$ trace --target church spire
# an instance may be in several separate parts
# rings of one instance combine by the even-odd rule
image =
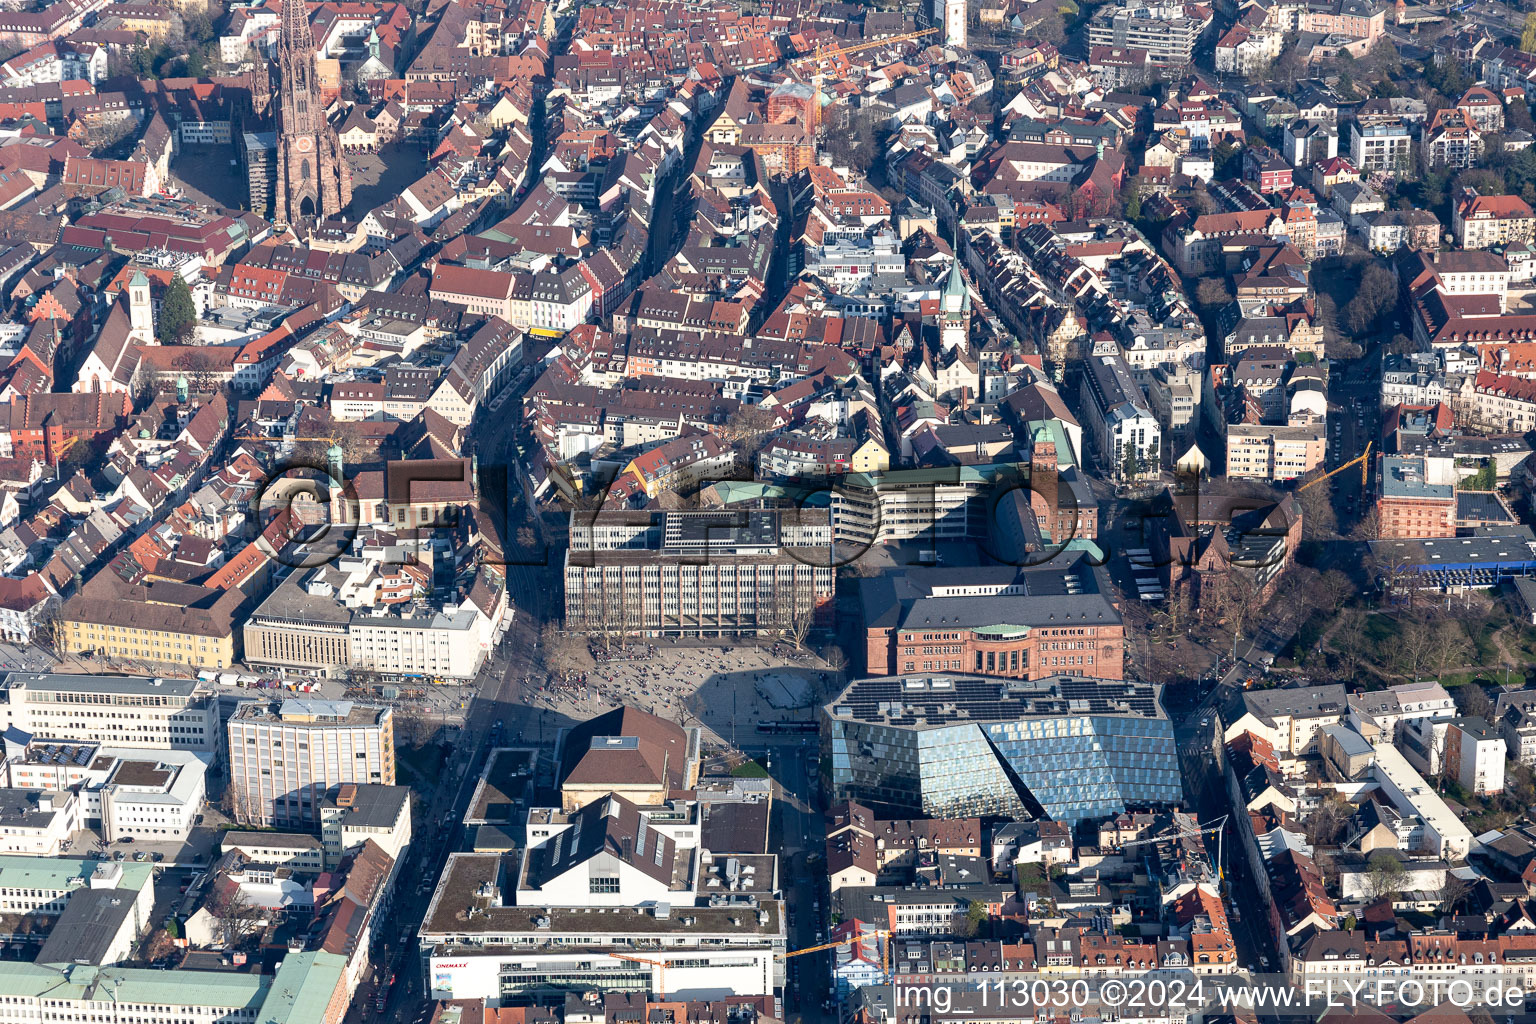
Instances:
[[[305,0],[283,0],[281,30],[279,42],[279,58],[289,54],[312,55],[315,49],[313,34],[310,26]]]
[[[953,262],[941,293],[941,309],[947,313],[957,313],[965,311],[969,306],[969,294],[960,267],[958,257]]]
[[[940,345],[946,349],[966,346],[968,338],[971,307],[970,296],[963,277],[958,257],[952,262],[949,274],[940,293]]]
[[[279,81],[277,176],[273,219],[291,226],[336,215],[351,202],[350,170],[343,159],[338,138],[325,113],[325,103],[319,87],[314,44],[306,0],[283,0],[276,66]]]

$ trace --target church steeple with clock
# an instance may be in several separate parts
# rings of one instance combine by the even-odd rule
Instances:
[[[279,104],[277,114],[277,150],[274,219],[289,226],[312,222],[335,215],[351,202],[350,170],[343,159],[337,134],[326,118],[315,67],[315,45],[304,0],[283,0],[281,30],[278,45]]]
[[[971,313],[971,299],[961,271],[958,257],[952,262],[950,270],[940,294],[940,342],[943,349],[958,347],[963,349],[968,345]]]

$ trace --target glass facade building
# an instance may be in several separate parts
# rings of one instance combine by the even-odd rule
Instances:
[[[935,817],[1044,815],[1067,824],[1112,815],[1133,807],[1181,802],[1183,795],[1172,725],[1159,704],[1157,687],[1141,682],[1060,676],[1028,681],[961,675],[876,677],[854,681],[822,714],[822,752],[834,800],[853,799],[890,814]]]

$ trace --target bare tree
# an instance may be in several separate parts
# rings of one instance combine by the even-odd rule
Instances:
[[[394,716],[395,728],[407,745],[411,747],[421,747],[431,738],[435,730],[431,723],[419,712],[413,710]]]
[[[1441,892],[1441,903],[1439,909],[1441,913],[1448,914],[1454,913],[1471,888],[1471,882],[1448,871]]]
[[[1368,638],[1366,628],[1367,615],[1359,610],[1351,610],[1346,613],[1333,635],[1335,649],[1341,659],[1347,677],[1353,677],[1365,655],[1365,648]]]
[[[1219,583],[1214,587],[1209,587],[1209,582],[1203,580],[1201,586],[1202,603],[1206,603],[1208,586],[1211,593],[1209,603],[1210,609],[1231,634],[1234,649],[1248,634],[1248,627],[1254,614],[1258,611],[1258,588],[1249,573],[1229,567],[1224,573],[1219,574]],[[1213,582],[1217,574],[1208,574],[1208,581]]]
[[[1432,661],[1437,671],[1437,679],[1443,683],[1446,672],[1465,663],[1473,653],[1473,648],[1464,630],[1455,622],[1445,621],[1436,625],[1433,634]]]
[[[1380,538],[1380,523],[1378,514],[1375,508],[1371,506],[1363,515],[1351,532],[1351,539],[1358,541],[1371,541]]]
[[[1395,852],[1383,849],[1375,851],[1369,858],[1369,867],[1366,885],[1370,900],[1375,900],[1396,895],[1404,890],[1408,883],[1409,875],[1401,860]]]
[[[1486,692],[1480,684],[1473,682],[1457,689],[1456,697],[1459,710],[1463,715],[1487,718],[1492,710],[1493,706]]]
[[[792,601],[789,631],[791,637],[798,648],[804,650],[806,638],[814,622],[816,609],[814,595],[804,588],[796,588]]]
[[[553,673],[572,674],[590,670],[595,665],[583,638],[569,634],[551,621],[541,628],[540,639],[546,668]]]
[[[1337,520],[1332,504],[1331,485],[1320,484],[1295,491],[1295,498],[1302,511],[1303,534],[1305,539],[1331,539],[1337,535]]]
[[[1407,614],[1403,616],[1397,642],[1397,663],[1400,671],[1410,682],[1418,680],[1420,671],[1431,654],[1436,642],[1435,629],[1420,615]]]
[[[750,469],[758,453],[766,443],[769,436],[778,424],[778,418],[773,412],[760,406],[743,404],[728,418],[724,435],[736,451],[738,462],[745,468]]]
[[[1327,847],[1335,845],[1342,834],[1352,813],[1352,807],[1344,800],[1335,794],[1323,800],[1303,824],[1304,833],[1310,842],[1319,847]]]
[[[1347,574],[1338,570],[1330,569],[1321,573],[1317,582],[1316,593],[1320,606],[1331,615],[1336,614],[1347,602],[1354,589],[1354,583]]]
[[[252,905],[239,886],[226,880],[216,885],[208,900],[208,908],[218,925],[226,948],[238,949],[250,935],[256,931],[261,922],[261,911]]]

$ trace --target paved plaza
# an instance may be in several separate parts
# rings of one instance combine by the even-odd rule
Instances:
[[[792,644],[710,647],[635,641],[625,651],[616,646],[586,674],[585,683],[530,680],[530,705],[581,721],[621,705],[634,706],[675,722],[703,727],[708,741],[735,746],[756,739],[756,723],[785,720],[813,721],[821,699],[836,689],[841,677],[816,654],[795,649]]]

